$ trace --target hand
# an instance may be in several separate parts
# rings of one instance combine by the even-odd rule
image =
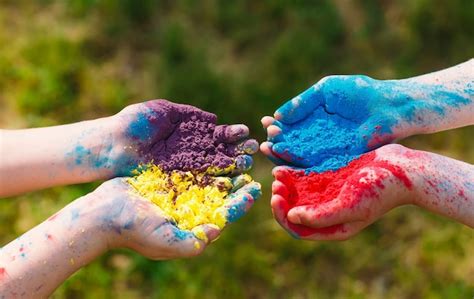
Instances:
[[[202,252],[208,244],[220,234],[220,230],[210,225],[200,225],[199,238],[191,232],[180,230],[168,220],[157,206],[133,193],[125,178],[116,178],[102,184],[94,191],[72,202],[45,221],[3,247],[0,253],[0,264],[3,275],[0,285],[0,293],[16,297],[20,295],[29,298],[47,297],[68,277],[82,267],[88,264],[111,248],[126,247],[133,249],[151,259],[167,259],[194,256]],[[233,178],[233,193],[228,196],[228,204],[223,207],[227,214],[227,223],[235,221],[246,212],[260,195],[260,185],[254,182],[248,183],[244,176]]]
[[[240,173],[249,169],[252,164],[252,156],[258,149],[258,143],[252,139],[248,140],[249,129],[244,125],[216,125],[217,118],[214,114],[206,112],[192,106],[173,103],[165,100],[153,100],[147,102],[128,106],[113,117],[117,124],[117,129],[110,146],[104,150],[108,160],[112,161],[116,175],[128,175],[141,163],[145,164],[152,161],[166,170],[178,169],[183,170],[195,170],[206,171],[209,167],[216,168],[218,174],[231,173]]]
[[[268,134],[268,141],[261,145],[262,152],[278,165],[289,164],[300,167],[311,167],[319,164],[335,155],[356,155],[361,154],[397,139],[414,133],[414,126],[409,125],[406,120],[411,108],[407,96],[400,92],[401,88],[396,81],[385,81],[375,80],[366,76],[334,76],[326,77],[304,92],[286,103],[275,112],[274,117],[263,117],[262,123]]]
[[[151,259],[168,259],[194,256],[200,254],[206,246],[220,235],[221,230],[215,226],[206,224],[199,226],[205,234],[207,240],[198,239],[191,231],[180,230],[172,223],[155,204],[135,194],[124,178],[116,178],[102,184],[94,193],[103,201],[109,202],[104,205],[103,212],[101,217],[102,225],[109,233],[109,247],[128,247]],[[229,201],[225,208],[228,212],[228,223],[234,222],[246,213],[261,194],[260,184],[253,182],[242,185],[242,180],[237,177],[233,179],[234,185],[233,193],[229,195]]]
[[[416,152],[397,145],[388,145],[369,153],[365,154],[342,169],[332,172],[306,174],[304,170],[281,166],[275,168],[273,172],[275,180],[272,186],[272,194],[271,204],[274,216],[279,223],[293,236],[309,240],[344,240],[350,238],[375,221],[388,211],[400,205],[413,203],[419,193],[417,186],[421,184],[420,170],[416,168],[416,160],[412,159]]]

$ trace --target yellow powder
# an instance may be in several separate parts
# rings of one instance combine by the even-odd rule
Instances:
[[[196,227],[203,224],[212,224],[222,229],[226,223],[227,209],[225,208],[226,198],[232,188],[232,184],[230,178],[226,177],[214,177],[202,174],[194,174],[190,172],[173,171],[169,173],[162,171],[158,166],[151,164],[138,171],[138,175],[127,180],[141,196],[151,201],[155,204],[172,220],[176,223],[177,227],[183,230],[191,230],[199,239],[206,239],[205,232]],[[216,169],[213,169],[209,172],[213,173]]]

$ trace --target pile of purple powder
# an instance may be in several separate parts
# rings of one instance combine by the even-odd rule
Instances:
[[[227,168],[233,164],[237,155],[236,146],[228,142],[229,138],[226,126],[216,126],[217,117],[213,114],[198,109],[188,105],[176,104],[163,100],[149,102],[148,111],[141,114],[129,129],[129,133],[136,138],[141,140],[139,144],[139,153],[166,171],[178,170],[185,171],[204,172],[210,167],[221,169]],[[149,140],[156,140],[152,145]]]

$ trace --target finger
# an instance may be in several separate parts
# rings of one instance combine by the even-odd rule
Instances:
[[[272,150],[273,143],[266,141],[268,142],[263,142],[260,146],[260,151],[271,161],[275,164],[278,165],[282,165],[287,163],[286,161],[275,156]]]
[[[234,158],[225,157],[231,159],[231,164],[227,167],[222,168],[218,167],[211,167],[206,170],[207,173],[216,176],[229,175],[237,175],[250,170],[253,164],[253,160],[252,156],[248,155],[239,155]]]
[[[217,187],[220,190],[228,190],[232,189],[233,186],[232,179],[228,177],[224,176],[223,176],[214,177],[214,178],[212,182],[212,185]]]
[[[252,179],[249,175],[245,174],[243,174],[232,178],[231,182],[232,184],[232,188],[231,192],[234,192],[246,185],[252,181]]]
[[[218,226],[211,224],[205,224],[194,227],[191,231],[198,239],[202,240],[208,244],[216,240],[219,236],[221,232],[221,230]]]
[[[355,221],[357,222],[352,222],[325,228],[314,229],[315,233],[307,236],[303,236],[302,239],[316,241],[344,241],[350,239],[356,235],[362,230],[370,224],[362,221]]]
[[[256,199],[257,200],[261,195],[261,187],[259,183],[255,182],[251,182],[228,196],[228,201],[223,209],[225,209],[227,221],[229,223],[233,223],[239,219],[250,209]]]
[[[286,215],[289,208],[289,206],[287,202],[281,195],[275,194],[271,196],[271,206],[274,217],[282,226],[286,227]]]
[[[215,130],[214,131],[214,137],[217,142],[233,143],[241,140],[245,138],[249,135],[249,130],[247,126],[242,124],[238,124],[234,125],[222,125],[216,126]]]
[[[274,143],[284,141],[284,137],[282,133],[283,132],[281,128],[277,126],[274,125],[270,125],[267,129],[267,137],[268,141],[270,141]]]
[[[190,257],[198,255],[205,249],[207,242],[196,237],[195,234],[190,231],[180,229],[176,226],[170,222],[168,222],[160,226],[159,230],[154,231],[159,234],[158,238],[164,240],[165,245],[167,253],[163,253],[159,254],[168,258],[185,257]]]
[[[271,198],[271,205],[272,213],[274,218],[279,224],[282,227],[291,235],[296,238],[299,238],[299,235],[295,232],[289,228],[288,221],[286,217],[287,212],[289,208],[289,206],[286,200],[281,196],[277,194],[273,194]]]
[[[362,217],[352,209],[343,204],[340,200],[336,200],[328,202],[316,206],[308,205],[295,207],[289,210],[288,215],[288,220],[293,223],[316,228],[320,228],[362,220]]]
[[[262,126],[263,124],[264,129],[268,128],[270,125],[274,125],[281,128],[283,126],[281,122],[277,121],[274,117],[268,116],[266,116],[261,119]]]
[[[301,120],[305,118],[315,110],[322,102],[322,97],[320,94],[319,87],[318,83],[305,91],[296,97],[287,102],[276,111],[274,115],[276,119],[282,122],[282,123],[291,124]]]
[[[277,194],[283,197],[283,198],[287,198],[289,194],[288,188],[286,187],[287,186],[280,181],[276,180],[272,183],[272,194]]]
[[[233,172],[235,174],[239,174],[246,171],[250,170],[253,164],[253,158],[249,155],[240,155],[236,157],[235,162],[236,167],[235,168]]]
[[[277,166],[272,169],[272,174],[276,180],[280,181],[288,187],[289,184],[292,184],[291,178],[302,171],[302,170],[294,168],[287,166]],[[294,173],[289,173],[292,172]]]
[[[238,154],[245,154],[252,155],[258,152],[259,145],[257,141],[254,139],[248,139],[238,144],[235,149],[235,153]]]
[[[287,162],[293,163],[295,160],[291,155],[289,151],[290,148],[286,142],[281,142],[274,144],[272,148],[272,151],[275,156]]]

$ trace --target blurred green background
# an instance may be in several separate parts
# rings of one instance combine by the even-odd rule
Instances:
[[[474,0],[326,1],[151,1],[147,0],[3,1],[0,5],[0,125],[5,128],[19,128],[60,124],[111,115],[128,104],[154,98],[165,98],[178,102],[189,103],[218,114],[220,123],[246,123],[261,142],[265,138],[259,122],[262,116],[270,114],[285,101],[326,75],[333,74],[365,74],[378,78],[402,78],[445,68],[474,57]],[[75,274],[55,292],[54,298],[438,298],[471,298],[474,294],[474,232],[468,228],[414,207],[404,207],[394,210],[356,237],[346,242],[307,242],[294,240],[281,229],[272,218],[269,206],[272,165],[259,154],[252,175],[264,185],[264,195],[245,218],[232,226],[201,256],[193,259],[158,262],[151,261],[127,250],[110,252]],[[92,190],[96,183],[51,189],[0,201],[0,240],[5,244],[43,220],[70,201]],[[470,127],[428,136],[419,136],[403,142],[409,146],[429,150],[474,163],[474,128]]]

